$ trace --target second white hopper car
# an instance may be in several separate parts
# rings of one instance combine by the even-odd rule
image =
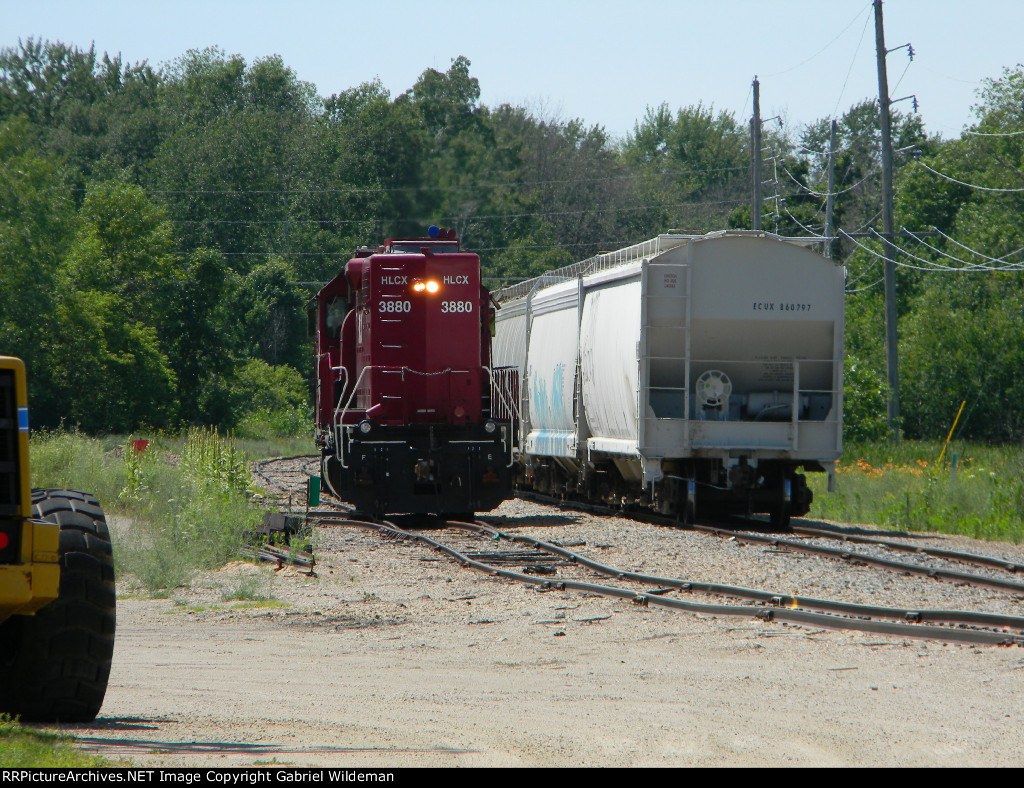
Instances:
[[[800,470],[832,473],[842,449],[844,289],[845,270],[806,246],[808,241],[749,231],[725,231],[702,236],[667,234],[611,254],[604,254],[499,292],[494,352],[495,376],[494,408],[506,408],[517,425],[517,446],[513,453],[520,486],[611,503],[646,506],[682,520],[692,520],[696,512],[767,512],[778,527],[808,512],[812,495]]]

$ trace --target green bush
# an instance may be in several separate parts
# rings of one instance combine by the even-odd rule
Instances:
[[[209,393],[217,404],[207,403],[207,410],[216,416],[221,425],[231,428],[240,438],[255,439],[312,436],[312,409],[309,405],[307,387],[300,374],[292,367],[285,365],[273,366],[259,359],[250,359],[239,366],[230,381],[214,381]]]

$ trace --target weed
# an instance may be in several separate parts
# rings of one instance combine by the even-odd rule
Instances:
[[[133,441],[130,437],[124,446],[125,485],[118,497],[119,501],[129,504],[140,502],[146,490],[145,476],[143,469],[142,452],[135,449]]]
[[[0,768],[91,768],[127,765],[123,763],[115,763],[97,756],[88,755],[75,749],[73,745],[73,736],[25,727],[6,714],[0,714]]]
[[[251,490],[248,458],[239,451],[233,438],[220,436],[216,429],[194,428],[187,431],[186,444],[181,456],[181,465],[187,478],[191,483],[204,486],[221,485],[228,490],[245,494]]]
[[[274,597],[269,590],[270,584],[267,577],[261,574],[242,577],[233,588],[223,590],[221,597],[223,601],[270,602]]]
[[[1024,542],[1024,452],[1015,447],[954,446],[960,458],[955,475],[950,463],[935,464],[942,446],[936,443],[907,442],[895,447],[884,444],[848,445],[845,460],[837,466],[836,493],[826,493],[823,479],[811,477],[810,481],[815,497],[810,516],[849,522],[870,523],[908,531],[932,531],[963,534],[984,539]]]
[[[31,483],[33,487],[86,490],[96,496],[100,503],[108,507],[114,505],[126,484],[123,463],[111,461],[101,441],[85,437],[76,431],[61,432],[41,432],[33,433],[30,444],[31,456]]]
[[[247,498],[249,458],[228,439],[211,430],[191,430],[185,437],[180,459],[171,455],[164,442],[152,443],[144,453],[136,453],[129,442],[117,442],[106,452],[101,441],[73,432],[45,434],[31,441],[33,482],[36,486],[69,487],[93,491],[110,514],[116,512],[130,519],[131,525],[114,539],[115,564],[121,576],[132,575],[154,596],[167,597],[172,589],[187,584],[196,570],[216,568],[243,555],[243,532],[256,530],[262,516]]]

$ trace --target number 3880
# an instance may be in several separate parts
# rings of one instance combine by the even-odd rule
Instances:
[[[473,312],[473,301],[441,301],[441,313],[469,313]]]

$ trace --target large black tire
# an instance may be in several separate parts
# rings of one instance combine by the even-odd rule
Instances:
[[[0,711],[34,722],[87,722],[96,718],[107,688],[113,651],[115,624],[114,568],[108,527],[98,501],[90,495],[75,490],[32,490],[33,517],[60,525],[60,574],[59,597],[32,616],[15,615],[0,625]]]

